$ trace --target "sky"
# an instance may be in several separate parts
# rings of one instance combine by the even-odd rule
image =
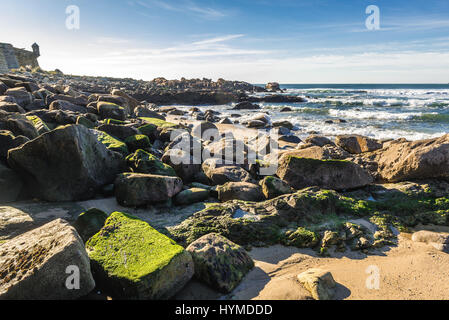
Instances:
[[[68,74],[120,77],[150,80],[158,76],[176,80],[182,77],[239,80],[260,84],[274,81],[284,83],[449,83],[449,1],[445,0],[347,0],[166,0],[0,0],[0,42],[10,43],[19,48],[30,48],[34,41],[40,45],[41,56],[38,61],[43,69],[50,70],[57,68]],[[367,12],[367,7],[374,5],[379,9],[379,29],[366,28],[366,20],[372,18],[373,11]],[[79,7],[79,28],[74,28],[76,21],[73,11],[66,11],[69,6]]]

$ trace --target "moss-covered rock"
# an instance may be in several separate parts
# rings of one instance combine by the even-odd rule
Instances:
[[[142,120],[145,122],[145,123],[153,125],[156,127],[161,128],[170,128],[177,127],[177,125],[173,123],[163,120],[155,118],[143,117],[138,118]]]
[[[112,151],[117,152],[121,154],[126,157],[129,153],[129,151],[127,145],[123,142],[113,137],[105,132],[95,130],[92,132],[94,132],[98,140],[106,146],[106,148]]]
[[[240,282],[245,275],[254,267],[254,262],[248,254],[245,249],[222,236],[218,234],[212,233],[200,238],[188,246],[186,250],[191,253],[195,267],[195,277],[222,292],[227,293],[231,292]]]
[[[314,247],[318,243],[319,239],[318,235],[314,232],[306,229],[302,227],[300,227],[293,231],[287,231],[282,239],[282,243],[288,246],[293,246],[301,248]]]
[[[39,135],[50,131],[50,129],[44,121],[42,120],[37,116],[27,116],[27,119],[33,124],[37,131]]]
[[[151,148],[151,144],[149,138],[145,135],[134,135],[127,138],[126,138],[125,142],[128,148],[131,152],[133,152],[139,149],[147,149]]]
[[[176,173],[173,168],[157,159],[155,156],[143,150],[140,149],[129,155],[126,159],[128,166],[132,172],[148,174],[152,174],[168,176],[176,176]]]
[[[90,129],[94,129],[95,127],[95,123],[90,120],[86,117],[82,116],[78,116],[76,120],[76,124],[82,125]]]
[[[124,213],[114,212],[106,221],[104,227],[86,243],[86,248],[92,264],[92,271],[98,287],[103,289],[114,297],[124,299],[166,299],[171,297],[184,287],[193,275],[194,269],[191,255],[167,236],[161,234],[145,222]]]
[[[279,196],[285,194],[292,193],[295,191],[288,184],[281,180],[275,177],[271,176],[266,176],[260,183],[262,190],[263,193],[267,199],[271,199]]]
[[[73,225],[85,243],[89,239],[95,234],[103,227],[105,222],[109,215],[100,210],[95,208],[91,208],[85,212],[80,214],[76,220]]]

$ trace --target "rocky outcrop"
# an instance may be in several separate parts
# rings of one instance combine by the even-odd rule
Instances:
[[[299,189],[311,186],[317,186],[334,190],[351,189],[365,186],[373,182],[373,179],[369,173],[354,163],[342,160],[319,160],[287,155],[281,158],[279,162],[279,166],[277,170],[277,176],[294,188]]]
[[[227,239],[219,234],[211,233],[200,238],[189,245],[186,250],[191,253],[195,267],[195,277],[222,292],[227,293],[231,292],[240,282],[243,278],[254,266],[254,262],[243,248]]]
[[[194,273],[194,267],[191,255],[167,236],[161,234],[145,222],[135,217],[119,212],[113,212],[106,221],[104,227],[85,244],[92,263],[92,270],[97,286],[116,298],[123,299],[138,299],[142,300],[153,299],[168,299],[175,295],[190,280]]]
[[[177,177],[156,175],[152,174],[124,173],[117,177],[115,184],[115,193],[118,203],[124,206],[131,207],[136,207],[165,201],[170,199],[182,190],[183,183],[181,179]]]
[[[449,134],[438,138],[410,142],[398,140],[392,142],[382,149],[377,152],[374,158],[378,165],[378,170],[382,179],[389,182],[396,182],[416,179],[439,178],[449,179]]]
[[[17,148],[10,150],[8,156],[8,164],[24,178],[31,193],[41,199],[49,201],[71,201],[91,198],[103,186],[113,181],[116,175],[122,170],[124,163],[122,156],[107,149],[96,137],[91,131],[83,126],[75,125],[70,125],[49,132]]]
[[[84,245],[76,230],[63,220],[58,219],[41,227],[23,234],[0,245],[0,295],[0,299],[8,299],[21,300],[34,299],[63,300],[80,298],[94,289],[95,285],[91,272],[89,259],[85,250]]]

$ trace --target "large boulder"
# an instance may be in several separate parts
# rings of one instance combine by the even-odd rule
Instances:
[[[92,263],[92,269],[97,285],[115,298],[124,299],[166,299],[170,298],[183,288],[193,275],[194,271],[193,261],[190,254],[168,237],[158,232],[147,223],[127,214],[114,211],[106,221],[104,227],[85,244]]]
[[[233,200],[256,201],[260,201],[264,200],[264,195],[260,186],[255,184],[244,182],[229,182],[221,186],[217,187],[218,195],[219,200],[224,202],[226,201]]]
[[[77,299],[91,292],[95,286],[90,267],[90,262],[81,239],[74,228],[67,222],[61,219],[57,219],[43,226],[16,237],[0,245],[0,299],[29,300],[39,300],[43,299],[58,300]],[[79,275],[79,283],[76,282]]]
[[[311,186],[318,186],[322,188],[337,190],[350,189],[366,186],[373,182],[373,179],[369,173],[356,164],[348,161],[338,160],[320,160],[300,157],[289,155],[285,155],[281,157],[277,171],[277,176],[287,183],[292,187],[296,189],[300,189]]]
[[[448,253],[449,253],[449,234],[447,233],[441,233],[424,230],[422,230],[417,232],[413,233],[412,237],[412,241],[417,242],[421,242],[432,245],[435,249]]]
[[[378,164],[378,170],[382,179],[389,182],[397,182],[417,179],[440,178],[449,178],[449,133],[439,138],[429,139],[410,142],[400,140],[392,142],[386,147],[378,151],[375,160]]]
[[[119,154],[108,150],[96,137],[91,130],[79,125],[69,125],[54,130],[26,143],[20,147],[10,150],[8,154],[8,163],[13,169],[24,177],[32,194],[41,199],[49,201],[73,201],[91,198],[101,187],[114,181],[115,176],[121,171],[124,165],[123,157]]]
[[[382,148],[382,144],[376,140],[371,138],[359,135],[340,135],[336,137],[336,144],[348,152],[352,154],[357,154],[374,151]]]
[[[247,101],[244,101],[239,103],[232,108],[232,110],[253,110],[260,109],[260,106]]]
[[[165,121],[165,117],[157,112],[149,109],[143,106],[139,106],[134,109],[134,115],[137,117],[144,117],[160,119]]]
[[[243,278],[254,266],[254,262],[245,250],[245,249],[222,236],[215,233],[210,233],[200,238],[189,245],[186,250],[191,253],[195,267],[195,277],[216,289],[222,292],[227,293],[231,292],[240,282]]]
[[[182,190],[183,183],[181,179],[177,177],[148,174],[130,173],[123,173],[116,178],[115,185],[115,193],[118,203],[124,206],[131,207],[136,207],[165,201],[170,199]]]

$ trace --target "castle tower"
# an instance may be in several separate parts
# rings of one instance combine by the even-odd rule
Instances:
[[[34,54],[36,58],[40,56],[40,52],[39,45],[37,43],[33,43],[32,48]]]

